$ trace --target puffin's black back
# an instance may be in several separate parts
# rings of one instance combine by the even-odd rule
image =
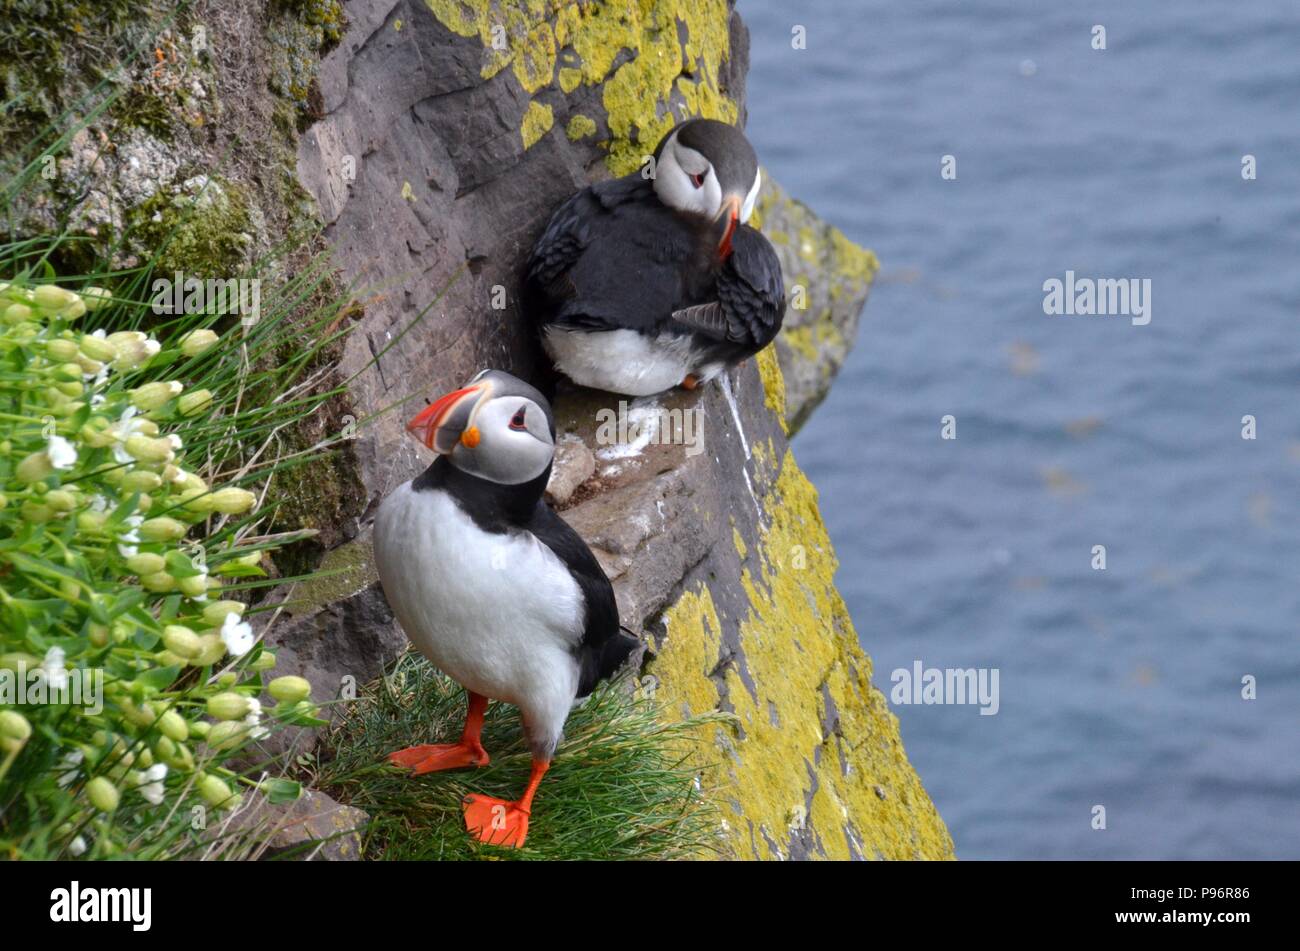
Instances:
[[[556,211],[532,253],[524,286],[529,311],[536,322],[590,331],[626,328],[652,336],[665,330],[699,334],[715,342],[721,359],[738,359],[762,348],[776,336],[785,310],[780,262],[768,241],[757,230],[741,225],[733,237],[734,252],[721,263],[714,253],[720,234],[707,219],[681,214],[659,202],[651,182],[636,174],[597,184],[575,194]],[[714,313],[697,311],[688,324],[678,319],[683,312],[710,305]]]

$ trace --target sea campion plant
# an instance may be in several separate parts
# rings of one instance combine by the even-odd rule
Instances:
[[[239,805],[242,790],[259,782],[231,759],[278,724],[319,725],[307,682],[297,677],[261,678],[276,663],[246,620],[240,580],[260,575],[264,552],[286,538],[252,536],[262,498],[249,488],[212,479],[215,435],[232,425],[222,408],[243,394],[248,374],[218,372],[223,363],[247,367],[247,340],[225,339],[194,320],[162,341],[140,329],[109,331],[95,319],[118,304],[104,289],[88,286],[76,291],[26,276],[0,284],[0,853],[20,857],[106,857],[121,854],[176,854],[202,837],[209,818]],[[239,385],[235,396],[187,386],[172,374]],[[273,779],[261,789],[273,799],[294,796],[295,784]],[[238,471],[255,487],[274,471],[245,465]],[[254,432],[276,418],[261,414],[251,426]]]

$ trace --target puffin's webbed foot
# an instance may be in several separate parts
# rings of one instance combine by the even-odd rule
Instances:
[[[462,804],[467,830],[480,841],[488,844],[513,847],[523,847],[528,831],[532,800],[542,779],[549,767],[549,761],[534,758],[529,781],[521,798],[515,802],[479,794],[471,794],[465,797]]]
[[[419,775],[430,772],[473,766],[486,766],[490,761],[490,757],[480,744],[463,742],[455,744],[437,744],[412,746],[388,755],[388,761],[397,766],[411,769],[411,775]]]

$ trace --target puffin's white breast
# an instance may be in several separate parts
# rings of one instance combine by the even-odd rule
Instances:
[[[543,331],[543,345],[556,366],[573,381],[584,386],[632,396],[645,396],[660,393],[680,384],[692,372],[703,382],[717,374],[722,364],[701,368],[690,337],[664,333],[652,338],[630,329],[586,331],[550,326]]]
[[[564,563],[530,532],[499,534],[482,531],[447,492],[437,489],[414,491],[408,482],[392,493],[380,507],[373,530],[376,565],[387,598],[410,641],[435,665],[471,691],[528,708],[573,700],[578,670],[572,649],[580,642],[585,625],[586,601]]]

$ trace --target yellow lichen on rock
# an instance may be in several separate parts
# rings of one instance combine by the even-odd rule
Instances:
[[[720,87],[719,74],[729,55],[728,9],[726,0],[639,0],[617,5],[541,0],[424,0],[441,24],[463,37],[477,36],[484,45],[483,79],[489,79],[509,66],[524,91],[533,95],[556,82],[560,51],[568,49],[575,62],[565,61],[558,71],[558,85],[566,95],[582,84],[602,87],[602,100],[612,138],[607,144],[607,166],[617,176],[633,171],[674,123],[691,116],[703,116],[735,123],[739,109]],[[635,52],[615,69],[621,51]],[[685,29],[685,43],[679,39],[679,24]]]
[[[525,149],[531,148],[541,137],[553,127],[554,119],[553,111],[550,106],[533,101],[529,105],[521,129],[522,138]]]
[[[787,450],[764,508],[770,519],[755,550],[745,559],[741,582],[750,602],[745,617],[732,619],[738,628],[738,644],[724,644],[723,632],[730,620],[720,612],[708,583],[686,591],[664,615],[666,638],[648,668],[663,684],[658,694],[668,716],[706,713],[717,706],[738,716],[737,728],[714,724],[704,727],[697,758],[706,794],[722,807],[724,852],[743,858],[789,858],[792,838],[802,839],[809,855],[830,858],[952,858],[951,838],[903,752],[896,718],[870,683],[871,663],[859,646],[850,617],[833,583],[837,562],[817,508],[817,494]]]
[[[786,396],[784,380],[775,346],[768,346],[758,353],[756,359],[765,394],[766,405],[772,410],[784,431],[788,431],[786,416]]]

